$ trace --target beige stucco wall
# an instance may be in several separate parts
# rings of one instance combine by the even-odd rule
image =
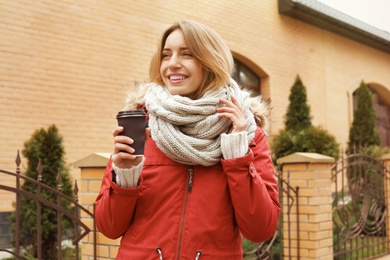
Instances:
[[[190,18],[207,24],[216,30],[227,42],[233,53],[243,60],[250,60],[252,69],[267,75],[263,80],[263,94],[272,100],[273,109],[271,115],[272,124],[271,133],[276,133],[283,125],[283,119],[288,103],[289,91],[298,73],[306,87],[314,124],[323,126],[336,136],[339,143],[345,144],[348,138],[349,126],[352,120],[348,94],[359,86],[361,80],[378,84],[386,89],[390,90],[390,55],[367,46],[278,13],[277,0],[253,1],[181,1],[93,1],[89,0],[81,1],[10,1],[0,0],[0,130],[0,169],[13,170],[16,151],[23,149],[23,144],[36,129],[55,124],[64,138],[67,162],[72,163],[95,152],[111,152],[112,146],[111,132],[116,124],[115,115],[123,106],[126,89],[136,81],[147,80],[149,62],[161,32],[174,21]],[[0,211],[11,210],[12,195],[1,194]],[[73,168],[73,176],[78,179],[79,169]],[[12,185],[12,181],[1,177],[3,183]],[[27,164],[27,160],[22,161],[22,172]]]

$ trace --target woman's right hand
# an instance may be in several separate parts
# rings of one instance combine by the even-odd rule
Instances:
[[[122,168],[130,168],[139,164],[142,160],[142,156],[137,156],[133,155],[134,151],[134,150],[131,146],[132,142],[133,144],[133,140],[129,137],[122,135],[118,135],[125,129],[121,126],[117,126],[113,131],[112,134],[114,138],[114,150],[112,154],[112,161],[117,167]]]

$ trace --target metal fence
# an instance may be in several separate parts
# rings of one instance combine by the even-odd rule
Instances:
[[[332,169],[332,180],[335,185],[335,190],[333,202],[333,206],[334,240],[333,244],[334,250],[334,259],[372,259],[380,256],[389,254],[389,242],[386,236],[386,217],[387,213],[386,198],[389,198],[388,189],[389,173],[383,163],[382,159],[377,156],[370,155],[370,152],[366,149],[355,150],[353,153],[343,155],[341,159],[335,163]]]
[[[271,239],[262,243],[256,244],[252,250],[246,250],[244,253],[244,259],[262,260],[267,259],[282,259],[286,260],[289,259],[300,259],[299,250],[299,209],[298,205],[299,193],[299,187],[292,187],[289,183],[290,172],[287,172],[287,178],[283,179],[281,174],[278,175],[279,191],[280,202],[283,208],[286,212],[282,212],[279,219],[279,222],[277,231]],[[292,223],[296,224],[296,229],[293,231],[297,233],[297,235],[294,239],[297,243],[295,249],[297,249],[297,257],[293,257],[292,248],[291,244],[293,240],[291,234],[293,233],[291,229]],[[293,207],[297,213],[292,214]]]
[[[66,218],[73,223],[74,231],[70,233],[74,236],[70,239],[73,246],[74,252],[72,259],[79,260],[79,241],[92,231],[94,243],[94,259],[96,259],[96,224],[93,220],[93,229],[89,228],[87,224],[83,223],[80,218],[80,213],[85,213],[94,219],[94,213],[89,211],[78,203],[78,191],[77,181],[75,181],[74,188],[74,197],[69,197],[63,193],[61,185],[62,181],[60,172],[58,172],[57,181],[57,190],[42,183],[43,174],[40,159],[37,168],[38,176],[37,181],[21,174],[20,168],[21,160],[18,152],[16,158],[16,172],[12,172],[0,170],[0,173],[10,176],[15,179],[15,186],[8,186],[0,184],[0,190],[7,191],[15,194],[15,214],[13,226],[13,248],[0,248],[0,250],[13,256],[17,259],[24,259],[22,255],[26,252],[21,246],[21,235],[23,231],[21,228],[21,214],[25,213],[21,208],[21,197],[23,196],[36,205],[36,244],[37,259],[43,259],[42,256],[42,217],[43,207],[48,208],[55,211],[57,215],[57,232],[56,236],[57,246],[57,259],[63,259],[62,247],[62,243],[64,239],[63,230],[61,224],[64,218]],[[32,192],[22,189],[22,183],[28,182],[37,188]],[[56,203],[41,195],[45,191],[54,194],[56,198]],[[71,204],[71,209],[62,207],[62,201],[66,201]]]

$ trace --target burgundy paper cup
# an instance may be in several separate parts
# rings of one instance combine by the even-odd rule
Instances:
[[[118,112],[116,118],[118,122],[118,126],[122,126],[125,130],[119,134],[124,135],[129,137],[134,140],[134,143],[130,146],[135,150],[134,155],[144,155],[145,133],[145,123],[146,113],[142,110],[130,110],[126,111],[122,111]]]

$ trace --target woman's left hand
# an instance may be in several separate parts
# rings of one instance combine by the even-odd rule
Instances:
[[[229,132],[230,133],[236,133],[241,132],[246,130],[247,126],[247,124],[243,110],[236,98],[232,95],[232,100],[231,102],[227,100],[223,99],[220,100],[221,103],[225,105],[225,106],[218,108],[217,107],[218,116],[220,117],[224,117],[230,119],[232,123],[232,126]]]

